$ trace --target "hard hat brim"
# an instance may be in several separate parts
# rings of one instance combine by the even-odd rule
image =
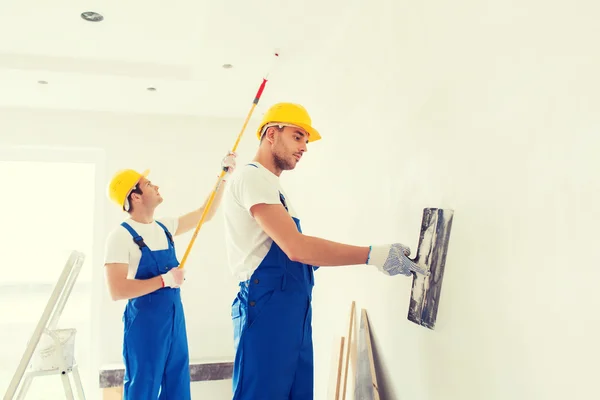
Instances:
[[[300,123],[290,124],[286,123],[282,123],[283,125],[288,126],[296,126],[304,130],[308,133],[309,137],[308,138],[308,143],[313,142],[321,139],[321,135],[316,129],[311,126]],[[263,124],[257,131],[257,136],[260,141],[264,127],[269,124],[277,124],[277,121],[267,123]]]
[[[302,124],[295,124],[298,126],[303,129],[309,134],[308,141],[310,143],[321,139],[321,135],[320,134],[316,129],[311,126],[306,125]]]
[[[132,186],[128,192],[126,196],[126,198],[127,198],[135,186],[139,183],[142,178],[147,178],[150,172],[150,169],[145,169],[140,175],[140,176]]]

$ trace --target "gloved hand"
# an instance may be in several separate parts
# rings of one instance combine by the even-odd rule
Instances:
[[[174,267],[166,273],[161,275],[164,285],[164,287],[178,288],[182,285],[184,280],[185,271],[186,270]]]
[[[408,247],[398,243],[385,245],[371,246],[367,263],[367,265],[372,265],[376,266],[378,270],[387,275],[392,276],[400,274],[410,276],[413,271],[425,275],[429,274],[429,271],[420,267],[409,259],[410,251]]]
[[[226,174],[232,174],[236,166],[236,162],[235,159],[238,155],[234,152],[229,151],[227,155],[223,158],[221,165],[222,169],[228,173]]]

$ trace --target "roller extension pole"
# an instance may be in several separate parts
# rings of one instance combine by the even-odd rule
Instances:
[[[200,220],[197,225],[189,244],[185,252],[181,262],[178,268],[184,268],[186,261],[200,229],[203,224],[207,214],[211,206],[215,196],[219,188],[223,178],[227,171],[227,168],[223,168],[220,174],[212,192],[204,209]],[[248,123],[261,97],[267,82],[269,73],[266,74],[257,92],[252,105],[231,151],[235,152]],[[279,53],[277,50],[274,54],[275,60],[279,57]]]

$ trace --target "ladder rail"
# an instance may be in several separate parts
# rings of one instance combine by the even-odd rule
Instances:
[[[84,261],[84,257],[77,257],[75,261],[71,272],[68,277],[68,279],[63,290],[48,324],[48,329],[52,330],[56,329],[59,320],[62,315],[68,299],[70,296],[80,272]]]

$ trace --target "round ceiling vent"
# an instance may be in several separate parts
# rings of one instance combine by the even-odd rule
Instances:
[[[85,12],[81,13],[81,17],[85,20],[92,22],[99,22],[103,20],[104,18],[101,14],[91,11],[87,11],[89,12]]]

